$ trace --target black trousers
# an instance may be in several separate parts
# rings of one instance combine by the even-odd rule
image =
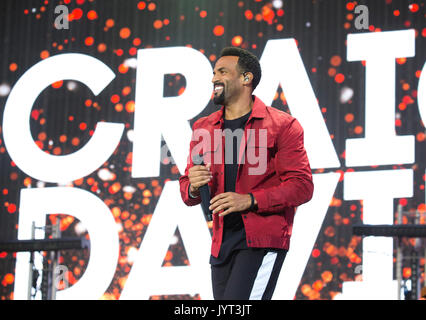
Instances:
[[[287,252],[286,250],[275,250],[259,248],[250,248],[234,251],[226,263],[218,265],[211,265],[212,275],[212,283],[214,299],[217,300],[271,300],[275,288],[279,274]]]

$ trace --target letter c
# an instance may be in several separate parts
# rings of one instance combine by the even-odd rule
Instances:
[[[39,94],[47,87],[53,83],[62,80],[74,80],[82,82],[89,87],[96,96],[116,77],[111,69],[98,59],[82,54],[69,53],[53,56],[38,63],[25,72],[15,85],[10,94],[5,107],[3,119],[3,135],[6,148],[10,156],[19,168],[27,174],[39,180],[56,183],[64,183],[78,179],[91,173],[101,166],[112,154],[120,141],[124,128],[124,124],[103,122],[98,123],[93,135],[87,144],[79,150],[69,155],[57,156],[48,154],[39,149],[32,138],[29,121],[32,107]]]

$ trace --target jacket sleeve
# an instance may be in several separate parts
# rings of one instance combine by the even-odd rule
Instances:
[[[194,166],[194,165],[191,158],[192,150],[194,146],[196,143],[193,138],[194,134],[194,131],[193,131],[190,144],[189,153],[187,160],[187,165],[184,174],[179,178],[180,190],[182,199],[184,203],[188,206],[193,206],[201,203],[201,197],[199,196],[195,198],[190,197],[189,194],[189,185],[190,185],[188,176],[188,172],[190,168]],[[192,128],[195,128],[196,123],[194,123],[194,127]]]
[[[309,201],[312,197],[314,189],[311,170],[304,145],[304,138],[303,129],[297,120],[293,118],[287,127],[286,125],[278,136],[275,167],[280,179],[280,184],[276,186],[255,190],[252,193],[257,201],[257,213],[262,214],[270,214],[282,212],[285,207],[297,207]]]

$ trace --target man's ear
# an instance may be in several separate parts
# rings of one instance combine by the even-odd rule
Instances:
[[[250,72],[246,72],[244,73],[243,74],[244,80],[243,80],[245,84],[247,84],[251,83],[251,82],[253,79],[253,74]]]

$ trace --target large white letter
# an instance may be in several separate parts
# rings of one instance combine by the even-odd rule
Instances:
[[[269,40],[266,45],[260,61],[262,69],[262,79],[254,93],[267,105],[271,105],[278,86],[280,84],[287,100],[292,115],[298,119],[304,129],[305,145],[309,159],[312,168],[329,168],[340,167],[340,163],[322,115],[299,52],[294,39],[280,39],[276,40]]]
[[[83,54],[61,54],[41,61],[28,70],[17,82],[11,92],[5,107],[3,119],[3,133],[5,145],[10,156],[20,169],[29,175],[37,179],[48,182],[69,182],[87,175],[91,173],[102,165],[112,154],[120,141],[124,125],[115,123],[99,122],[92,137],[84,147],[76,152],[68,155],[60,156],[49,155],[38,148],[31,135],[30,126],[30,115],[34,102],[42,91],[51,84],[58,81],[70,79],[82,82],[90,88],[96,96],[112,81],[115,76],[111,69],[99,60]]]
[[[386,224],[392,225],[394,220],[394,208],[393,203],[395,198],[408,197],[412,197],[413,193],[413,170],[409,169],[403,169],[401,170],[392,170],[357,172],[349,172],[345,174],[344,185],[344,200],[363,200],[363,223],[375,225]],[[345,282],[341,298],[354,299],[384,299],[388,298],[393,299],[397,299],[397,286],[395,281],[393,281],[393,239],[389,237],[378,237],[371,236],[363,238],[362,267],[363,282]]]
[[[422,70],[418,85],[418,100],[417,98],[419,111],[424,127],[426,127],[426,63],[425,63]],[[425,195],[425,203],[426,201],[426,193]],[[426,169],[425,171],[425,176],[426,174]],[[426,187],[426,182],[425,185]]]
[[[31,238],[32,221],[36,222],[36,227],[45,226],[46,214],[61,213],[71,215],[79,219],[86,228],[90,237],[90,258],[85,272],[80,280],[69,288],[57,292],[56,299],[63,300],[99,299],[106,291],[115,273],[119,254],[119,239],[115,221],[109,209],[102,200],[90,192],[78,188],[55,187],[51,188],[23,189],[21,192],[18,237],[19,240],[26,240]],[[23,252],[17,254],[14,295],[15,299],[27,299],[29,253]]]
[[[421,118],[423,122],[423,124],[426,128],[426,63],[425,63],[421,72],[421,74],[418,85],[418,100],[417,98],[418,103],[418,107]]]
[[[395,127],[395,59],[401,57],[411,57],[415,55],[415,30],[380,32],[356,34],[349,34],[347,41],[347,61],[354,61],[366,60],[365,138],[346,139],[346,166],[353,166],[382,165],[394,164],[413,163],[415,155],[414,149],[415,139],[413,135],[401,136],[396,136]]]
[[[283,265],[273,298],[279,300],[292,300],[295,295],[306,266],[327,212],[339,180],[339,173],[327,173],[325,174],[314,174],[313,179],[315,188],[312,200],[298,208],[295,216],[290,248]]]
[[[160,176],[160,156],[161,136],[162,134],[181,173],[185,170],[187,164],[188,148],[191,137],[191,128],[188,121],[200,113],[207,105],[212,93],[212,86],[211,82],[212,70],[209,60],[200,52],[194,49],[185,47],[174,47],[170,48],[143,49],[138,51],[138,59],[134,127],[135,140],[133,147],[133,156],[132,177],[145,177]],[[163,97],[164,81],[164,74],[182,74],[186,80],[186,89],[179,97]]]
[[[133,266],[121,295],[120,299],[148,299],[152,295],[200,294],[203,299],[212,299],[209,258],[210,254],[211,238],[207,225],[200,206],[188,207],[181,200],[178,180],[166,183],[150,223],[138,252],[137,258]],[[178,226],[189,261],[190,266],[161,267],[174,233]]]

